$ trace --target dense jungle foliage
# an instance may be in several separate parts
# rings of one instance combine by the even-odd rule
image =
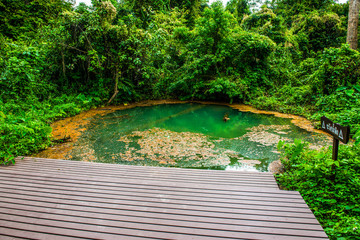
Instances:
[[[359,219],[360,213],[360,203],[359,205],[360,194],[359,190],[360,186],[360,145],[340,145],[338,160],[334,161],[332,158],[332,151],[330,148],[319,151],[309,150],[308,144],[298,140],[293,144],[289,144],[279,143],[278,148],[284,152],[281,161],[284,167],[285,172],[276,176],[278,181],[286,189],[299,191],[306,202],[320,223],[330,239],[360,239],[360,223]]]
[[[301,115],[318,122],[322,114],[341,124],[350,126],[355,139],[360,134],[360,53],[346,45],[346,32],[349,4],[338,4],[335,0],[280,0],[264,1],[260,8],[257,0],[230,0],[225,7],[220,1],[210,5],[207,0],[93,0],[91,7],[81,4],[75,7],[72,1],[58,0],[0,0],[0,164],[6,164],[14,161],[15,156],[30,154],[52,145],[50,122],[73,115],[95,106],[124,103],[149,99],[209,100],[246,103],[259,108]],[[284,146],[284,164],[288,173],[278,178],[285,187],[298,190],[303,193],[331,239],[359,239],[359,197],[356,192],[359,186],[359,147],[353,144],[342,148],[339,162],[330,162],[328,151],[314,152],[300,146],[304,143]],[[335,175],[332,167],[334,163],[339,170]],[[328,188],[334,191],[319,197]],[[337,200],[344,194],[345,199]]]

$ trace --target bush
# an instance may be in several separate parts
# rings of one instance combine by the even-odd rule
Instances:
[[[259,34],[267,36],[275,42],[279,44],[280,43],[284,43],[286,39],[285,35],[286,29],[283,18],[273,13],[273,11],[265,7],[264,6],[261,10],[249,16],[245,16],[242,21],[241,25],[244,29],[255,32],[259,33]]]
[[[197,19],[195,27],[191,33],[177,29],[175,32],[177,37],[187,37],[187,42],[183,43],[184,48],[180,49],[182,61],[179,61],[179,66],[170,82],[168,90],[170,94],[185,99],[205,99],[212,100],[219,97],[218,100],[235,101],[242,101],[248,98],[250,94],[256,94],[261,89],[271,85],[271,81],[269,79],[270,71],[267,59],[274,50],[276,45],[270,38],[255,32],[247,32],[240,28],[235,18],[228,12],[224,10],[220,2],[215,2],[211,7],[204,10],[203,16]]]
[[[303,58],[310,57],[309,53],[322,51],[326,48],[335,47],[340,47],[341,43],[345,42],[346,28],[342,24],[340,17],[335,13],[328,12],[322,13],[317,12],[319,11],[314,11],[308,14],[299,15],[293,24],[292,31],[296,36],[299,47],[303,54]]]
[[[27,100],[22,102],[15,100],[4,102],[0,99],[0,147],[0,164],[7,164],[13,162],[16,156],[21,156],[30,154],[37,152],[46,148],[52,144],[51,132],[52,130],[49,124],[54,121],[61,118],[72,116],[99,104],[98,99],[90,97],[80,94],[81,95],[73,96],[63,95],[49,100],[40,102],[38,99]]]
[[[2,57],[0,61],[0,87],[2,90],[0,93],[0,98],[4,100],[13,99],[23,100],[36,98],[39,99],[45,99],[54,88],[54,85],[51,84],[49,80],[50,75],[48,71],[49,65],[46,56],[46,50],[40,48],[43,46],[28,46],[22,41],[14,42],[10,40],[6,40],[4,44],[4,48],[0,50]]]
[[[360,83],[360,53],[349,48],[349,45],[345,44],[338,48],[327,48],[319,55],[314,58],[309,58],[302,62],[300,66],[300,73],[298,77],[300,78],[302,83],[311,85],[312,89],[315,94],[323,94],[328,95],[333,93],[340,87],[355,85]]]
[[[323,227],[325,231],[331,239],[360,239],[360,194],[359,190],[360,186],[360,145],[340,145],[338,161],[332,160],[332,152],[330,148],[317,151],[308,149],[308,144],[297,140],[292,144],[279,143],[278,147],[282,152],[282,156],[281,161],[284,166],[285,172],[276,176],[277,179],[281,186],[286,189],[299,191],[308,205]]]

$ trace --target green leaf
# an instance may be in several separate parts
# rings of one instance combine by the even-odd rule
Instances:
[[[342,91],[348,88],[349,87],[343,86],[338,88],[337,87],[336,91]]]
[[[1,110],[0,112],[0,118],[5,119],[6,117],[6,116]]]
[[[360,85],[355,85],[353,86],[355,90],[356,89],[359,93],[360,91]]]
[[[348,90],[345,90],[345,94],[349,96],[350,97],[352,97],[355,91],[352,89]]]
[[[278,151],[280,151],[284,145],[285,143],[285,141],[280,140],[278,143],[277,147]]]

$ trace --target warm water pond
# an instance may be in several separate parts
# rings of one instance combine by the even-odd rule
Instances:
[[[248,112],[242,112],[227,106],[188,103],[186,104],[166,104],[144,107],[139,107],[116,111],[106,115],[93,117],[71,151],[68,157],[74,160],[86,160],[102,162],[156,166],[167,166],[191,168],[229,169],[236,170],[245,169],[263,171],[267,171],[269,165],[273,160],[278,160],[279,156],[276,147],[279,140],[292,141],[296,138],[306,140],[318,147],[327,138],[320,134],[306,131],[292,124],[290,119],[276,117],[272,115],[257,114]],[[222,121],[225,114],[229,115],[230,120],[226,122]]]

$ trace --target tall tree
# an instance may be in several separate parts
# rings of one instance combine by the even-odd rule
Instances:
[[[358,32],[359,14],[360,0],[349,0],[349,13],[348,24],[347,39],[347,43],[349,43],[351,48],[355,50],[357,49],[358,45]]]
[[[199,16],[201,9],[202,5],[206,3],[206,0],[179,0],[175,1],[169,0],[126,0],[124,1],[135,14],[135,15],[141,19],[141,20],[145,29],[153,18],[155,13],[160,12],[168,12],[172,9],[176,7],[185,11],[186,14],[185,17],[189,26],[193,26],[195,23],[195,19]]]
[[[322,12],[327,10],[329,6],[331,6],[334,2],[334,0],[272,0],[271,4],[271,8],[274,12],[275,14],[280,15],[284,18],[287,24],[291,25],[293,19],[292,19],[295,15],[307,13],[314,11],[314,10]]]
[[[235,16],[240,23],[242,19],[243,19],[244,15],[250,15],[251,13],[250,8],[250,4],[249,0],[231,0],[227,3],[226,7],[226,11],[227,10]]]

